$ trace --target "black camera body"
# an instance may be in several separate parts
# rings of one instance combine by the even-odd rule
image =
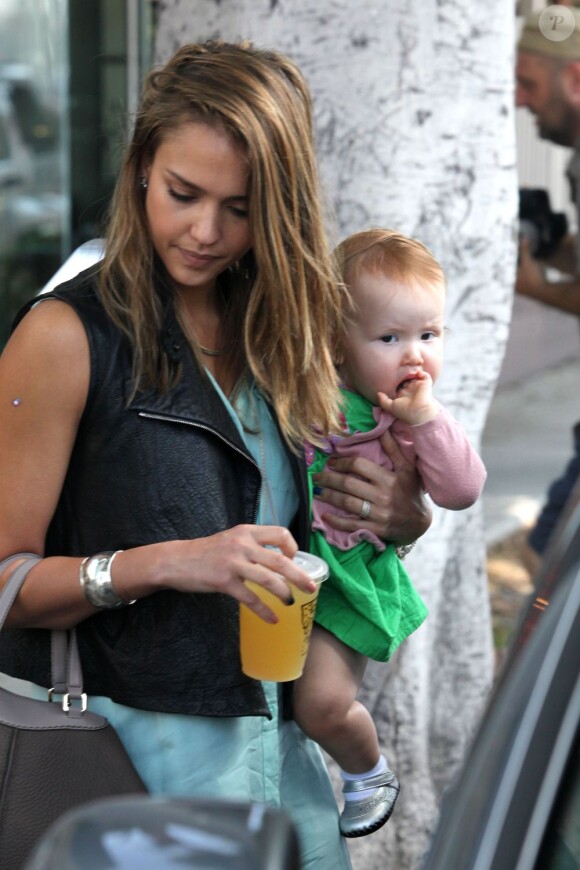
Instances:
[[[541,189],[519,188],[519,236],[528,240],[529,249],[532,256],[537,259],[545,259],[555,253],[568,230],[568,220],[566,214],[552,211],[548,192]]]

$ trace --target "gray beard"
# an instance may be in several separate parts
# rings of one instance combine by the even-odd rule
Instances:
[[[543,126],[540,122],[538,125],[538,132],[541,138],[552,142],[558,145],[568,147],[573,147],[577,138],[580,120],[576,112],[569,106],[562,107],[562,115],[557,126],[549,127]]]

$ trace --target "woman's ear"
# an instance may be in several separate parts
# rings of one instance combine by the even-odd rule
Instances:
[[[142,163],[140,167],[139,177],[140,183],[144,178],[148,183],[151,167],[151,160],[149,159]]]

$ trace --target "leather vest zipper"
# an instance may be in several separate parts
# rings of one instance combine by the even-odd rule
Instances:
[[[253,524],[257,523],[260,495],[265,484],[260,467],[254,459],[217,430],[209,426],[181,418],[157,413],[139,411],[138,416],[149,419],[181,424],[204,430],[218,437],[220,440],[253,465],[259,473],[261,482],[260,491],[254,505],[253,518]]]

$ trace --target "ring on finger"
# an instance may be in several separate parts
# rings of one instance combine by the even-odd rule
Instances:
[[[360,511],[359,516],[362,520],[368,519],[371,511],[371,503],[367,500],[363,500]]]

